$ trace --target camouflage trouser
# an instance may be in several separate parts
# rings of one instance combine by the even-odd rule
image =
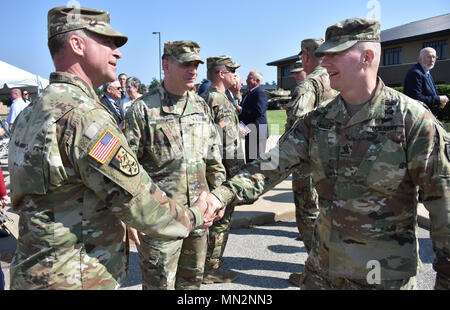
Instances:
[[[292,186],[294,198],[296,221],[299,232],[300,239],[303,241],[308,252],[310,252],[314,225],[315,221],[319,214],[318,205],[318,196],[313,184],[312,183],[311,172],[309,166],[305,164],[303,164],[293,170],[292,175]]]
[[[139,263],[142,274],[142,290],[192,290],[199,289],[203,279],[204,268],[207,245],[207,235],[205,231],[201,230],[196,230],[190,234],[187,238],[181,240],[169,241],[158,240],[147,236],[139,236],[141,245],[137,246],[139,257]]]
[[[360,279],[351,279],[338,277],[328,278],[324,277],[320,272],[317,272],[305,266],[301,275],[300,284],[300,289],[303,290],[415,290],[417,287],[416,277],[400,280],[381,280],[381,284],[369,284],[366,280]]]
[[[205,270],[207,271],[219,268],[222,263],[223,259],[223,254],[228,240],[229,232],[231,227],[231,223],[232,215],[234,211],[234,207],[226,208],[224,216],[218,221],[214,222],[212,226],[209,228],[208,239],[208,246],[205,266]]]

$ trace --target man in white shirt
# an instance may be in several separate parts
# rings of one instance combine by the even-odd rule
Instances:
[[[8,121],[9,127],[10,132],[12,127],[12,126],[16,118],[19,114],[28,104],[22,98],[22,93],[20,89],[13,89],[12,88],[11,93],[12,102],[7,121]]]

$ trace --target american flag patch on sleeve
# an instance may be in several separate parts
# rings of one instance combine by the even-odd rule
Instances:
[[[117,145],[119,144],[120,140],[120,139],[115,136],[108,130],[105,131],[105,132],[89,153],[89,155],[99,162],[103,164],[104,164]]]

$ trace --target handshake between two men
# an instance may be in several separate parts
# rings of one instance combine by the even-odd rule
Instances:
[[[199,207],[203,215],[204,223],[202,228],[206,229],[212,226],[213,222],[221,219],[224,215],[225,209],[219,199],[214,195],[210,193],[202,192],[197,200],[193,205]],[[138,245],[141,245],[137,234],[137,230],[131,227],[128,227],[129,237],[132,240]],[[144,233],[140,232],[141,235],[145,235]]]

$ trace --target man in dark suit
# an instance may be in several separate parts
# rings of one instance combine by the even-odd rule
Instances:
[[[100,100],[100,101],[111,113],[116,121],[119,126],[123,120],[120,108],[118,105],[119,101],[118,101],[121,97],[121,87],[119,81],[113,81],[115,82],[108,83],[103,86],[103,90],[104,94]]]
[[[239,116],[239,120],[249,127],[251,131],[248,135],[245,136],[245,153],[247,163],[257,158],[265,152],[266,144],[268,136],[268,126],[266,113],[268,106],[268,99],[264,91],[260,86],[262,82],[262,73],[255,71],[251,71],[246,79],[248,92],[242,101],[242,108]]]
[[[420,51],[418,63],[409,70],[405,78],[404,85],[404,94],[414,99],[424,102],[430,109],[433,114],[438,117],[439,110],[444,108],[449,100],[447,96],[439,96],[432,77],[429,71],[434,68],[435,63],[437,59],[436,52],[432,47],[426,47]]]
[[[126,91],[126,81],[128,78],[128,76],[124,73],[120,73],[118,77],[118,83],[119,81],[121,88],[121,92],[120,90],[121,95],[120,99],[130,98],[127,92]]]

